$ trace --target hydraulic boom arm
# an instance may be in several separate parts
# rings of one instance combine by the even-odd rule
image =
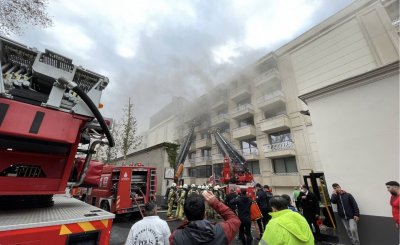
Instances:
[[[194,133],[195,123],[193,122],[190,129],[188,134],[185,140],[181,146],[180,149],[178,157],[177,156],[176,166],[178,166],[174,178],[174,182],[177,183],[182,173],[183,169],[183,165],[189,152],[190,147],[193,141],[194,135]]]

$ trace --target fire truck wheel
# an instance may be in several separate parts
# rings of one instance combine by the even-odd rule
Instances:
[[[105,201],[105,200],[101,202],[100,207],[102,209],[109,212],[110,211],[110,207],[108,201]]]

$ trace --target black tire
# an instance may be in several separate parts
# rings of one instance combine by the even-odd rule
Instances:
[[[108,201],[104,200],[103,200],[100,205],[100,208],[106,211],[110,212],[110,207]]]

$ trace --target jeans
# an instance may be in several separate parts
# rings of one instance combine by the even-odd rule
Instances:
[[[353,219],[345,220],[347,219],[341,218],[341,220],[343,224],[344,225],[348,235],[353,245],[358,245],[360,244],[358,234],[357,228],[357,224],[355,220]]]

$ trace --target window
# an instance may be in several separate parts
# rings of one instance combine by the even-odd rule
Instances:
[[[197,176],[195,177],[202,178],[207,178],[211,176],[212,168],[212,166],[210,165],[203,165],[205,166],[200,166],[196,167],[197,172]]]
[[[210,137],[209,133],[205,132],[206,133],[201,133],[201,139],[209,139]]]
[[[298,172],[296,162],[295,157],[291,157],[287,158],[273,159],[272,161],[274,172],[275,173],[294,173]]]
[[[273,109],[275,110],[269,111],[265,111],[264,114],[264,118],[266,119],[274,117],[280,115],[284,114],[286,115],[287,113],[285,105],[281,105],[276,108]]]
[[[214,164],[214,173],[216,178],[220,178],[221,176],[221,174],[223,167],[222,168],[223,164],[221,163],[219,164]]]
[[[254,138],[250,139],[244,140],[240,142],[243,155],[256,154],[258,153],[257,144],[256,138]]]
[[[188,159],[190,163],[194,162],[196,157],[196,153],[194,152],[189,152]]]
[[[189,171],[189,177],[196,177],[196,168],[190,168],[188,169]]]
[[[239,127],[241,127],[249,125],[254,125],[254,118],[252,117],[250,117],[239,121]]]
[[[226,108],[221,110],[220,109],[217,113],[217,116],[221,115],[228,114],[228,110]]]
[[[202,149],[202,151],[201,152],[203,157],[211,156],[211,150],[209,149]]]
[[[218,132],[223,133],[229,133],[230,131],[229,125],[224,125],[226,126],[222,126],[218,129],[221,130]]]
[[[285,131],[283,131],[270,134],[269,135],[270,144],[274,144],[288,141],[292,141],[291,139],[291,135],[289,130]]]
[[[254,161],[250,162],[247,162],[247,166],[249,170],[252,174],[260,174],[260,172],[259,161]]]
[[[238,102],[237,105],[238,107],[243,106],[249,104],[251,104],[251,98],[247,98],[243,100]]]

